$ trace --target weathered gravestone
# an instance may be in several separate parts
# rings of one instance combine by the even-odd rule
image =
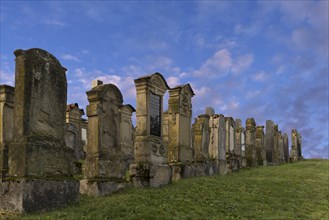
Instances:
[[[283,135],[281,134],[281,130],[279,133],[278,146],[278,156],[279,164],[285,163],[284,162],[284,150],[283,139]]]
[[[209,153],[210,159],[215,160],[216,163],[219,168],[219,173],[223,175],[225,175],[227,172],[226,150],[225,145],[226,137],[225,120],[224,115],[220,114],[214,114],[210,116],[210,120],[209,124],[210,128],[210,134]]]
[[[235,145],[234,149],[237,159],[238,163],[238,167],[241,168],[242,166],[242,132],[244,132],[244,130],[242,126],[242,122],[241,119],[236,119],[235,122]]]
[[[79,108],[79,107],[78,103],[74,103],[66,106],[66,117],[67,131],[65,135],[65,138],[67,145],[74,149],[76,160],[80,160],[85,158],[85,153],[83,149],[84,143],[82,140],[82,127],[83,121],[81,117],[84,115],[84,110]],[[75,132],[74,130],[76,130],[76,134]]]
[[[141,187],[149,186],[154,187],[158,187],[164,185],[169,184],[171,180],[171,169],[168,164],[167,154],[167,146],[163,140],[163,95],[169,88],[163,76],[159,73],[153,73],[155,74],[145,76],[135,79],[135,83],[137,95],[136,118],[136,130],[134,148],[134,163],[130,165],[130,175],[133,182],[134,186]]]
[[[77,201],[79,193],[79,182],[73,179],[74,165],[74,151],[65,146],[64,136],[65,132],[65,114],[67,93],[66,70],[52,54],[40,49],[31,49],[27,50],[16,50],[14,53],[16,57],[15,86],[14,121],[13,136],[12,141],[9,145],[8,164],[9,162],[9,179],[3,179],[0,185],[0,205],[1,209],[19,212],[26,212],[49,209],[61,206]]]
[[[284,132],[283,141],[284,155],[285,163],[288,163],[289,161],[289,142],[288,135],[289,134],[285,133]]]
[[[300,135],[297,130],[298,129],[292,129],[291,136],[291,140],[292,144],[290,154],[290,160],[291,162],[295,162],[303,159],[302,154],[301,146],[302,140]]]
[[[281,133],[278,129],[278,125],[275,125],[274,128],[274,146],[272,154],[272,159],[273,165],[279,165],[280,163],[280,158],[279,145],[279,141],[281,138]]]
[[[226,127],[226,153],[227,161],[229,166],[229,170],[231,171],[235,171],[239,169],[238,160],[237,156],[235,152],[235,122],[233,118],[231,117],[225,117]]]
[[[131,106],[123,105],[123,98],[119,89],[114,84],[103,84],[99,80],[97,85],[93,83],[94,88],[87,92],[89,104],[87,107],[88,125],[88,140],[85,163],[84,164],[84,179],[80,181],[80,193],[91,195],[105,195],[113,192],[126,186],[125,174],[128,170],[127,159],[131,162],[131,158],[133,147],[133,138],[132,136],[133,130],[131,122],[131,115],[134,110]]]
[[[8,145],[12,139],[13,133],[13,115],[14,93],[14,87],[13,87],[6,85],[0,85],[0,179],[6,177],[8,174]]]
[[[259,166],[260,165],[266,165],[266,158],[265,143],[264,126],[258,126],[256,127],[255,142],[256,156],[256,160]]]
[[[195,95],[190,85],[186,84],[187,85],[177,86],[169,90],[168,120],[169,124],[168,143],[168,159],[169,163],[186,162],[193,162],[191,143],[191,125],[192,109],[191,98]]]
[[[210,164],[208,163],[209,159],[209,153],[208,151],[210,139],[210,132],[209,123],[210,115],[206,114],[205,114],[198,115],[198,118],[195,118],[195,122],[192,126],[193,132],[193,141],[194,157],[196,164],[195,163],[196,168],[196,172],[195,175],[198,176],[202,176],[209,175],[210,168]]]
[[[267,160],[268,164],[272,164],[274,159],[273,157],[274,145],[274,130],[275,126],[273,121],[269,120],[267,120],[266,123],[265,140],[266,159]]]
[[[253,118],[248,118],[246,121],[246,154],[247,166],[252,167],[253,167],[257,166],[256,157],[255,140],[255,136],[256,124]]]
[[[169,90],[169,100],[168,111],[166,115],[168,123],[168,161],[172,169],[172,177],[173,181],[180,180],[182,172],[193,160],[193,156],[191,140],[192,136],[191,129],[192,105],[191,100],[194,95],[193,90],[189,84],[177,86]]]

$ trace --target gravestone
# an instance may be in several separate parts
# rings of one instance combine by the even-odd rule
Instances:
[[[279,157],[279,164],[285,163],[284,162],[284,150],[283,139],[283,135],[281,134],[281,130],[279,133],[278,147]]]
[[[272,163],[273,162],[273,158],[274,144],[274,128],[275,126],[273,121],[269,120],[267,120],[266,123],[265,140],[265,141],[266,159],[268,163]]]
[[[242,162],[241,167],[245,167],[247,166],[246,151],[246,132],[244,128],[242,126],[241,135],[241,160]]]
[[[9,175],[8,179],[3,179],[0,185],[0,205],[1,209],[19,212],[27,212],[52,209],[58,207],[77,201],[79,193],[79,182],[73,179],[74,169],[74,151],[66,146],[64,138],[65,130],[65,114],[67,93],[66,70],[53,55],[41,49],[31,49],[27,50],[16,50],[14,53],[16,57],[15,83],[14,124],[12,141],[9,145]]]
[[[235,171],[239,169],[238,163],[238,159],[235,152],[235,122],[233,118],[231,117],[225,117],[226,127],[226,155],[228,164],[231,171]]]
[[[134,163],[130,165],[130,175],[133,182],[134,186],[141,187],[149,186],[154,187],[158,187],[164,185],[169,184],[171,180],[171,170],[168,164],[167,154],[167,146],[163,140],[163,95],[169,88],[163,76],[159,73],[154,73],[154,74],[141,77],[134,80],[137,94],[136,119],[136,130],[134,148]]]
[[[255,140],[256,158],[258,165],[266,165],[266,158],[265,143],[264,126],[257,126],[256,129]]]
[[[82,140],[82,127],[83,121],[81,117],[84,115],[84,110],[79,108],[79,107],[78,103],[73,103],[66,106],[66,124],[71,124],[66,126],[69,128],[73,126],[76,128],[75,141],[73,148],[75,153],[75,156],[77,160],[81,160],[85,158],[85,153],[83,149],[84,143]],[[70,140],[68,138],[72,139],[73,137],[73,132],[70,130],[66,130],[68,131],[66,135],[66,140]]]
[[[126,173],[129,169],[130,164],[132,164],[134,160],[134,155],[133,151],[134,145],[134,136],[132,118],[132,114],[136,111],[133,106],[129,105],[131,104],[128,104],[120,106],[119,110],[120,114],[120,137],[119,141],[121,149],[121,151],[123,154],[123,160],[125,164],[125,171]]]
[[[289,161],[289,141],[287,133],[284,133],[283,137],[283,141],[284,155],[285,163],[288,163]]]
[[[80,193],[90,195],[105,195],[126,187],[126,182],[125,175],[128,170],[127,159],[131,160],[132,148],[132,126],[130,117],[134,109],[129,105],[122,105],[123,99],[121,92],[114,84],[103,84],[99,81],[91,90],[86,92],[88,97],[89,105],[87,106],[88,126],[88,141],[86,154],[86,158],[84,164],[84,179],[80,181]]]
[[[169,90],[168,120],[169,131],[168,134],[168,159],[169,163],[186,162],[193,162],[191,143],[191,127],[192,107],[191,98],[195,95],[190,85],[186,84],[187,85],[177,86]]]
[[[253,118],[248,118],[246,121],[246,154],[247,166],[249,167],[253,167],[257,166],[256,157],[255,140],[255,136],[256,124]]]
[[[292,144],[290,154],[290,161],[292,162],[296,162],[303,159],[302,155],[301,146],[302,140],[300,135],[297,130],[298,129],[292,129],[291,136],[291,140]]]
[[[14,87],[13,87],[6,85],[0,85],[0,179],[3,178],[7,177],[8,173],[8,146],[11,140],[12,140],[13,132],[13,116],[14,94]]]
[[[274,147],[272,153],[272,159],[273,165],[279,165],[280,163],[280,158],[279,145],[279,141],[281,137],[280,132],[278,129],[278,125],[275,125],[274,128]]]
[[[226,150],[225,148],[226,134],[225,123],[225,119],[224,115],[220,114],[212,114],[210,117],[210,123],[209,121],[210,131],[210,132],[209,155],[210,159],[215,160],[216,164],[219,169],[219,173],[224,176],[227,172]]]
[[[193,141],[194,147],[193,145],[195,160],[197,162],[203,162],[208,160],[209,158],[208,145],[209,147],[210,135],[209,122],[210,116],[207,114],[202,114],[197,116],[199,117],[194,119],[196,120],[192,126],[193,128]]]
[[[242,126],[242,122],[241,119],[236,119],[235,122],[235,146],[234,150],[238,161],[238,167],[241,168],[242,166],[242,157],[241,153],[242,149],[242,139],[241,137],[244,130]]]

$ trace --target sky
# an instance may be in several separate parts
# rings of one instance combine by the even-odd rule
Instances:
[[[0,84],[14,85],[15,59],[13,51],[17,49],[41,48],[53,54],[67,70],[68,90],[68,103],[78,103],[81,108],[85,108],[88,104],[86,92],[91,89],[91,81],[97,79],[117,85],[124,97],[124,103],[136,107],[134,79],[141,76],[157,72],[162,74],[170,87],[190,83],[196,95],[192,98],[193,108],[193,117],[203,113],[206,106],[212,106],[217,113],[241,119],[244,123],[247,118],[253,117],[258,125],[264,125],[269,118],[277,124],[282,133],[287,133],[291,144],[291,129],[296,128],[302,137],[302,149],[304,158],[329,158],[328,135],[328,101],[329,97],[328,64],[328,1],[202,1],[12,1],[0,0],[0,29]],[[166,94],[165,101],[165,109],[169,98]]]

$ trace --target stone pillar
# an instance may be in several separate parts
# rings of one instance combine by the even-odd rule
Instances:
[[[265,141],[266,159],[268,163],[272,163],[273,162],[273,158],[274,144],[274,128],[275,126],[273,122],[274,121],[268,120],[266,122],[266,128]]]
[[[1,209],[10,210],[23,213],[27,212],[50,209],[68,204],[77,201],[79,193],[79,182],[73,179],[74,169],[74,151],[66,146],[64,138],[65,130],[65,114],[67,94],[66,70],[52,54],[40,49],[31,49],[27,50],[16,50],[14,53],[16,57],[15,83],[14,124],[12,141],[9,145],[9,178],[2,181],[0,188],[0,205]]]
[[[186,162],[192,162],[193,158],[191,144],[191,127],[192,109],[191,98],[195,95],[190,85],[186,84],[187,85],[177,86],[174,88],[169,90],[168,120],[169,129],[168,136],[168,159],[169,163]]]
[[[209,124],[210,128],[210,134],[209,153],[209,158],[216,161],[217,167],[219,167],[219,173],[224,176],[227,172],[227,165],[226,156],[225,141],[226,137],[225,120],[224,115],[220,114],[214,114],[210,116],[210,120]]]
[[[158,187],[164,185],[169,184],[171,180],[171,170],[168,164],[167,154],[167,147],[163,139],[163,95],[169,88],[165,80],[162,75],[158,73],[153,73],[155,74],[145,76],[135,79],[135,83],[137,95],[136,118],[136,134],[134,146],[134,163],[130,167],[130,174],[134,185],[141,187],[145,186]]]
[[[266,158],[265,143],[264,126],[258,126],[256,127],[255,144],[256,154],[256,158],[258,165],[266,165]]]
[[[252,167],[253,167],[257,166],[256,159],[255,139],[255,130],[256,124],[253,118],[248,118],[246,121],[246,154],[247,166]]]
[[[74,103],[66,106],[66,123],[69,124],[73,125],[76,129],[77,133],[76,134],[76,142],[74,146],[73,147],[75,154],[76,159],[79,160],[84,159],[85,157],[85,153],[83,149],[84,144],[82,140],[82,128],[81,124],[83,123],[81,116],[84,115],[84,110],[79,108],[79,107],[78,103]]]
[[[14,110],[13,112],[14,100],[14,87],[13,87],[6,85],[0,85],[0,179],[3,178],[7,177],[8,173],[8,145],[11,141],[13,136],[13,116]]]
[[[239,169],[238,163],[238,159],[235,152],[235,122],[233,118],[231,117],[225,117],[226,127],[226,154],[227,160],[229,167],[230,171],[235,171]]]
[[[285,163],[288,163],[289,161],[289,142],[287,133],[284,133],[283,138],[283,145],[284,155],[284,159]]]
[[[130,117],[134,109],[129,105],[122,105],[123,99],[121,92],[114,84],[105,84],[99,83],[99,85],[94,87],[87,93],[89,104],[87,107],[88,125],[88,141],[86,154],[86,158],[84,164],[84,179],[80,181],[80,193],[91,195],[105,195],[125,187],[125,175],[127,171],[127,161],[132,155],[132,125]]]

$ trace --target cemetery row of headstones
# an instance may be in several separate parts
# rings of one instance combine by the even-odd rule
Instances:
[[[77,201],[80,193],[90,195],[105,195],[129,186],[142,187],[159,187],[183,178],[219,174],[224,175],[248,166],[276,165],[301,160],[301,137],[296,129],[292,130],[291,139],[292,143],[290,153],[287,133],[282,134],[272,120],[266,121],[266,130],[264,134],[264,126],[257,126],[253,118],[247,119],[245,129],[241,120],[215,113],[211,107],[206,108],[205,114],[199,115],[192,125],[192,97],[195,95],[191,86],[187,84],[170,88],[161,74],[156,73],[135,79],[136,93],[136,109],[128,104],[123,104],[122,92],[114,84],[104,84],[98,80],[92,81],[92,89],[87,94],[89,104],[86,109],[87,121],[81,117],[86,113],[76,103],[67,105],[67,91],[66,70],[53,55],[41,49],[16,50],[15,87],[0,84],[0,209],[21,212],[52,209]],[[163,112],[163,96],[169,90],[168,110]],[[134,128],[131,117],[136,111],[136,125]],[[83,177],[77,178],[80,173]]]

